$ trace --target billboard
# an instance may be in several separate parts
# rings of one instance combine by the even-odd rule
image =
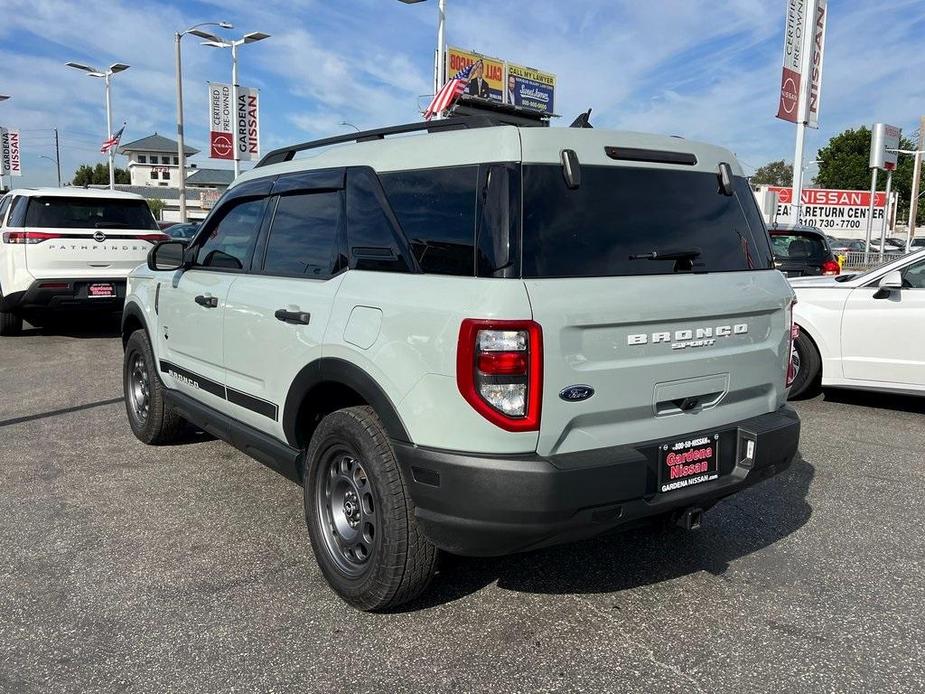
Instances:
[[[448,81],[460,70],[480,60],[483,65],[482,70],[476,70],[471,77],[469,84],[464,94],[469,96],[487,99],[501,103],[504,101],[504,81],[505,65],[503,61],[476,53],[448,46],[444,82]]]
[[[209,158],[230,160],[234,159],[234,128],[235,110],[233,106],[233,102],[231,85],[212,82],[208,83],[210,116]]]
[[[4,128],[0,128],[0,175],[22,176],[20,149],[20,134],[19,130],[12,130]]]
[[[785,42],[777,118],[797,123],[801,116],[801,102],[804,107],[806,125],[817,129],[820,103],[827,11],[827,0],[788,0],[785,33]]]
[[[802,192],[801,223],[818,228],[829,234],[833,232],[849,232],[842,235],[852,238],[864,238],[871,197],[869,191],[832,189],[804,188]],[[788,220],[792,218],[792,187],[762,186],[761,189],[778,194],[777,219]],[[874,209],[873,220],[878,221],[883,219],[886,197],[885,192],[876,192],[874,199]]]
[[[531,68],[508,63],[504,103],[550,114],[554,113],[554,107],[556,76],[552,74],[544,72]]]

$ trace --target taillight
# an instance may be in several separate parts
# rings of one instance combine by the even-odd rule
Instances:
[[[40,243],[46,240],[60,238],[61,234],[50,232],[24,231],[26,232],[2,232],[2,239],[3,243],[12,244],[28,244],[28,245]]]
[[[840,274],[841,268],[838,262],[833,260],[827,260],[822,263],[821,267],[823,275],[827,275],[831,276]]]
[[[793,308],[797,301],[795,297],[788,306],[789,328],[789,355],[786,374],[786,387],[790,387],[794,381],[797,374],[796,364],[794,362],[795,346],[795,342],[799,335],[799,326],[794,322],[793,315]]]
[[[542,333],[540,325],[533,321],[515,321],[464,319],[460,329],[457,353],[457,381],[459,390],[468,403],[487,420],[508,431],[534,431],[539,429],[542,389]]]
[[[158,243],[164,241],[170,240],[171,238],[168,234],[162,233],[154,233],[150,234],[146,234],[140,235],[136,238],[153,243]]]

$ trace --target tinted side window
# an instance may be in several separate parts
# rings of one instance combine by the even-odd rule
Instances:
[[[2,225],[4,221],[4,217],[11,200],[11,196],[7,195],[0,199],[0,225]]]
[[[474,243],[478,166],[419,170],[380,174],[380,179],[391,206],[410,244],[416,259],[425,273],[473,276],[475,272],[475,252]]]
[[[347,234],[351,269],[402,272],[409,271],[410,265],[402,250],[394,231],[393,226],[382,205],[386,201],[377,194],[379,188],[375,174],[367,170],[349,170],[347,180],[346,206],[347,212]]]
[[[240,270],[248,268],[263,218],[267,202],[266,198],[257,200],[244,201],[231,208],[211,230],[202,242],[197,255],[197,265],[208,267]]]
[[[341,194],[337,192],[301,194],[280,197],[270,230],[263,270],[268,273],[304,275],[311,278],[322,279],[330,277],[333,272],[336,254],[338,232],[341,216]]]
[[[925,289],[925,259],[909,266],[902,271],[903,287],[917,289]]]

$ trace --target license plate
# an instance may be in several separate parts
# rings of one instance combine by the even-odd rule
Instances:
[[[664,444],[660,447],[659,466],[659,491],[663,493],[685,488],[713,480],[718,477],[719,446],[719,435],[705,435],[698,437]]]
[[[115,287],[110,283],[96,283],[88,285],[88,298],[112,298],[116,296]]]

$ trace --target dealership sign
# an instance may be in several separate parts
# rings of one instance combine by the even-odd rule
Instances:
[[[870,191],[804,188],[802,192],[801,223],[810,226],[814,226],[823,230],[860,231],[865,228],[870,206],[871,196]],[[792,215],[792,189],[788,187],[768,186],[766,190],[777,194],[778,201],[777,212],[777,219],[790,219]],[[886,195],[882,192],[877,192],[874,197],[874,220],[883,220]]]
[[[4,128],[0,128],[0,175],[22,176],[20,149],[20,134],[19,130],[12,130]]]
[[[236,96],[230,84],[209,82],[208,86],[209,92],[210,124],[210,158],[217,159],[248,161],[259,159],[260,154],[259,133],[259,95],[256,89],[238,86]]]
[[[777,117],[795,123],[800,120],[801,102],[803,106],[806,125],[817,128],[818,124],[827,13],[827,0],[788,0],[783,64]]]

